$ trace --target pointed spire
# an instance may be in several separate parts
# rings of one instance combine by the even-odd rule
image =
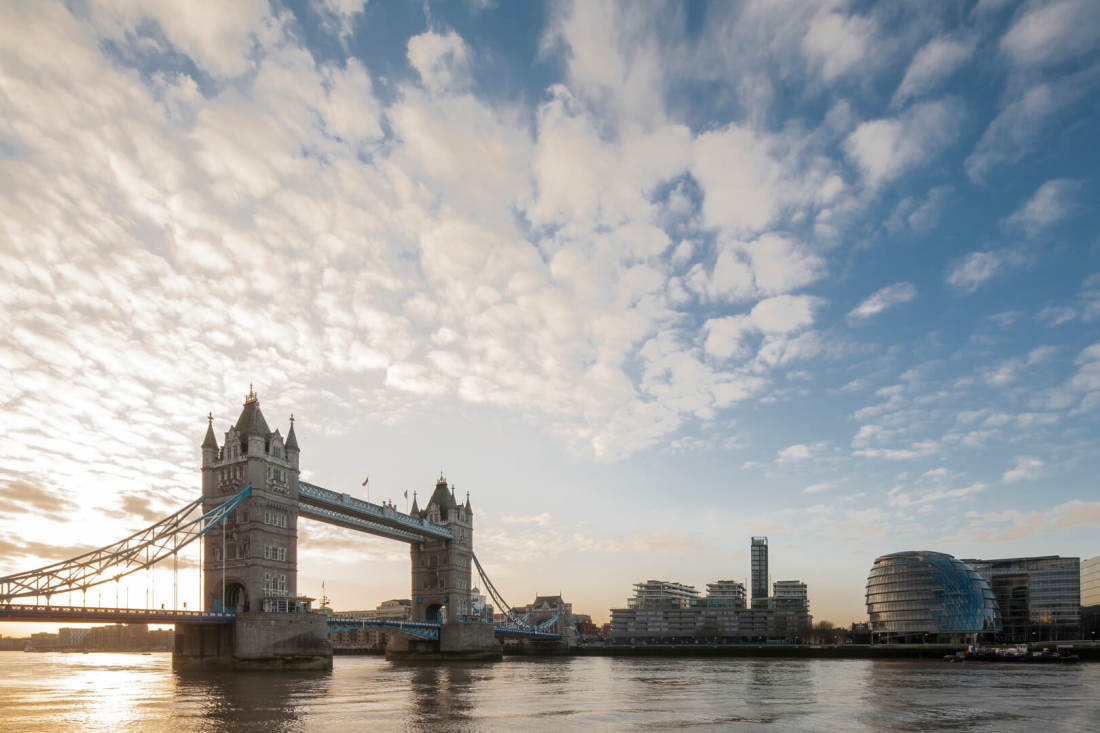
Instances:
[[[440,479],[438,480],[434,491],[428,503],[429,506],[434,504],[439,507],[442,520],[447,521],[449,515],[448,509],[457,507],[452,493],[449,488],[445,478],[441,473]]]
[[[212,413],[208,413],[208,429],[201,447],[204,449],[211,448],[217,451],[218,447],[216,438],[213,430],[212,423],[213,418]]]
[[[250,385],[250,389],[237,422],[236,427],[242,439],[246,440],[248,436],[253,435],[261,436],[266,442],[271,432],[258,405],[258,397]]]
[[[410,512],[411,515],[416,515],[420,513],[420,510],[418,506],[417,499],[417,493],[414,489],[414,493],[412,505]]]
[[[472,508],[470,500],[470,493],[468,490],[466,493],[466,502],[464,508],[467,514],[472,514]]]
[[[294,417],[292,413],[290,417],[290,428],[285,443],[285,449],[288,451],[294,450],[295,451],[300,451],[296,438],[294,427]]]

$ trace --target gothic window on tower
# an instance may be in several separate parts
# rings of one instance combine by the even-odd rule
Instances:
[[[272,560],[285,562],[287,558],[287,548],[273,545],[265,545],[264,552],[264,560]]]
[[[265,510],[264,515],[264,524],[280,528],[287,528],[287,517],[286,513],[272,510]]]

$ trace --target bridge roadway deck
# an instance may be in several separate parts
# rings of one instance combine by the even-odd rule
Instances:
[[[233,623],[236,619],[235,614],[179,610],[119,608],[106,608],[17,604],[2,604],[0,608],[0,621],[26,621],[94,623],[98,622],[117,623],[144,623],[167,624],[196,623]]]
[[[381,628],[408,633],[425,638],[438,638],[440,623],[428,622],[412,622],[364,617],[358,617],[353,614],[338,612],[329,618],[329,634],[361,628]],[[556,633],[493,625],[494,635],[500,637],[508,637],[549,640],[559,640],[562,636]]]
[[[336,492],[299,480],[299,510],[300,516],[372,534],[415,544],[423,543],[428,537],[450,539],[454,536],[450,527],[430,522],[422,518],[398,512],[393,506],[382,506],[361,500],[344,493]]]

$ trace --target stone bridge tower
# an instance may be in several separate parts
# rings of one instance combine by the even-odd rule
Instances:
[[[297,517],[299,454],[292,418],[285,442],[278,429],[270,431],[261,411],[257,396],[250,388],[238,421],[226,432],[223,445],[219,447],[212,425],[212,415],[202,446],[203,510],[210,511],[251,483],[252,494],[226,518],[224,540],[221,528],[217,528],[205,537],[204,568],[204,609],[235,608],[238,612],[293,611],[297,601],[296,578]]]
[[[471,614],[470,599],[473,539],[473,514],[468,495],[465,505],[459,505],[455,498],[453,486],[449,488],[442,474],[424,510],[418,507],[415,498],[410,514],[450,527],[453,534],[452,539],[428,538],[423,544],[411,544],[412,590],[412,621],[461,621]]]

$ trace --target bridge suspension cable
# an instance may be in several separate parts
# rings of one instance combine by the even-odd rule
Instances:
[[[519,617],[513,610],[512,606],[505,602],[501,595],[486,573],[475,554],[471,553],[472,558],[478,572],[490,596],[514,626],[527,630],[532,631],[536,630],[536,627],[528,622],[526,618]]]
[[[47,602],[52,595],[76,590],[85,591],[91,587],[118,580],[139,570],[148,568],[161,560],[171,556],[215,527],[247,497],[251,494],[252,488],[249,484],[241,491],[217,507],[200,516],[188,519],[202,504],[201,498],[191,502],[177,512],[122,540],[75,557],[36,569],[0,578],[0,602],[9,602],[15,598],[46,596]]]

